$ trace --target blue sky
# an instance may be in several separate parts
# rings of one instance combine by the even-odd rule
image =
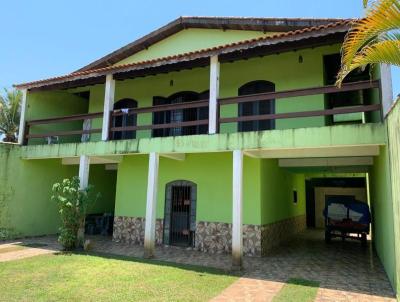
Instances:
[[[248,0],[244,1],[230,0],[146,0],[137,1],[73,0],[34,0],[10,0],[3,1],[0,19],[0,87],[9,87],[14,83],[19,83],[68,73],[134,40],[182,15],[223,16],[295,17],[357,17],[363,14],[362,0],[305,0],[301,1],[289,0]],[[400,72],[396,69],[393,75],[395,95],[400,93]]]

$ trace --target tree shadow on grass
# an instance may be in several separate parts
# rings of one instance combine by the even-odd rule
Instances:
[[[240,277],[243,275],[243,271],[237,271],[227,270],[216,268],[198,265],[177,263],[163,260],[155,259],[148,259],[131,256],[127,256],[108,253],[93,251],[87,252],[77,250],[79,251],[62,251],[54,254],[57,255],[82,255],[114,260],[126,261],[166,267],[177,268],[185,270],[189,270],[198,273],[205,273],[217,275]]]

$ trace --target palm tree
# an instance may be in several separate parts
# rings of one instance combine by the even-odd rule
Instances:
[[[400,66],[400,0],[363,0],[365,8],[369,5],[365,17],[359,20],[354,21],[352,27],[346,36],[342,49],[342,61],[341,68],[338,74],[336,83],[339,87],[346,76],[353,70],[358,68],[362,68],[369,64],[376,64],[383,63]]]
[[[22,93],[17,90],[9,90],[5,89],[5,93],[4,96],[0,95],[0,134],[4,135],[3,142],[16,142],[19,125],[20,113],[20,106],[22,97]]]

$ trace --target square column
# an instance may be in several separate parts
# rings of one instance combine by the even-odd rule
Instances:
[[[385,117],[389,111],[394,101],[393,94],[392,83],[391,66],[387,64],[380,64],[380,78],[381,86],[380,90],[382,106],[383,110],[383,117]]]
[[[21,109],[20,118],[20,122],[18,130],[18,144],[22,145],[24,141],[25,129],[25,120],[27,97],[27,89],[23,89],[22,92]]]
[[[243,245],[242,233],[243,219],[242,211],[243,205],[243,150],[233,150],[233,188],[232,195],[233,201],[232,207],[233,211],[232,220],[232,266],[236,269],[240,269],[242,265]]]
[[[154,257],[155,239],[156,208],[157,202],[158,171],[159,169],[159,154],[152,151],[149,155],[149,169],[148,173],[147,196],[146,211],[145,226],[144,249],[144,258],[150,258]]]
[[[84,155],[80,156],[79,170],[80,188],[80,189],[84,189],[88,187],[89,174],[89,170],[90,160],[89,156]]]
[[[105,141],[109,139],[109,134],[110,118],[110,114],[113,109],[114,102],[115,88],[115,81],[112,74],[110,74],[106,76],[105,90],[104,105],[103,114],[102,135],[102,140]]]
[[[218,127],[218,108],[219,86],[220,68],[220,64],[218,60],[218,56],[212,56],[210,59],[210,77],[209,100],[209,134],[216,134]]]

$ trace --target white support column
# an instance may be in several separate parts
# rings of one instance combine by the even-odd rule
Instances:
[[[88,184],[89,176],[89,170],[90,160],[89,156],[83,155],[81,157],[80,155],[79,169],[80,189],[84,189],[87,188]]]
[[[156,209],[157,199],[158,172],[159,162],[159,154],[152,151],[149,155],[149,167],[148,176],[147,195],[146,212],[145,227],[144,250],[144,258],[151,258],[154,256],[155,238]]]
[[[20,121],[18,133],[18,144],[22,145],[24,141],[25,125],[25,118],[27,103],[27,89],[23,89],[22,92],[21,110],[20,117]]]
[[[104,141],[108,140],[109,131],[110,117],[110,113],[113,109],[115,90],[115,81],[112,74],[108,74],[106,77],[105,90],[104,106],[103,113],[102,137],[103,142]]]
[[[214,134],[217,132],[218,122],[218,108],[219,86],[220,68],[220,64],[218,60],[218,56],[212,56],[210,59],[210,80],[209,97],[210,95],[209,102],[209,134]]]
[[[381,90],[381,100],[383,108],[383,116],[387,116],[386,115],[390,109],[394,100],[393,96],[392,81],[391,70],[391,66],[387,64],[380,64]]]
[[[232,193],[233,203],[232,210],[233,208],[232,225],[232,262],[233,268],[240,269],[242,264],[243,245],[242,232],[242,227],[243,223],[242,218],[243,196],[243,150],[233,150],[233,189]]]

